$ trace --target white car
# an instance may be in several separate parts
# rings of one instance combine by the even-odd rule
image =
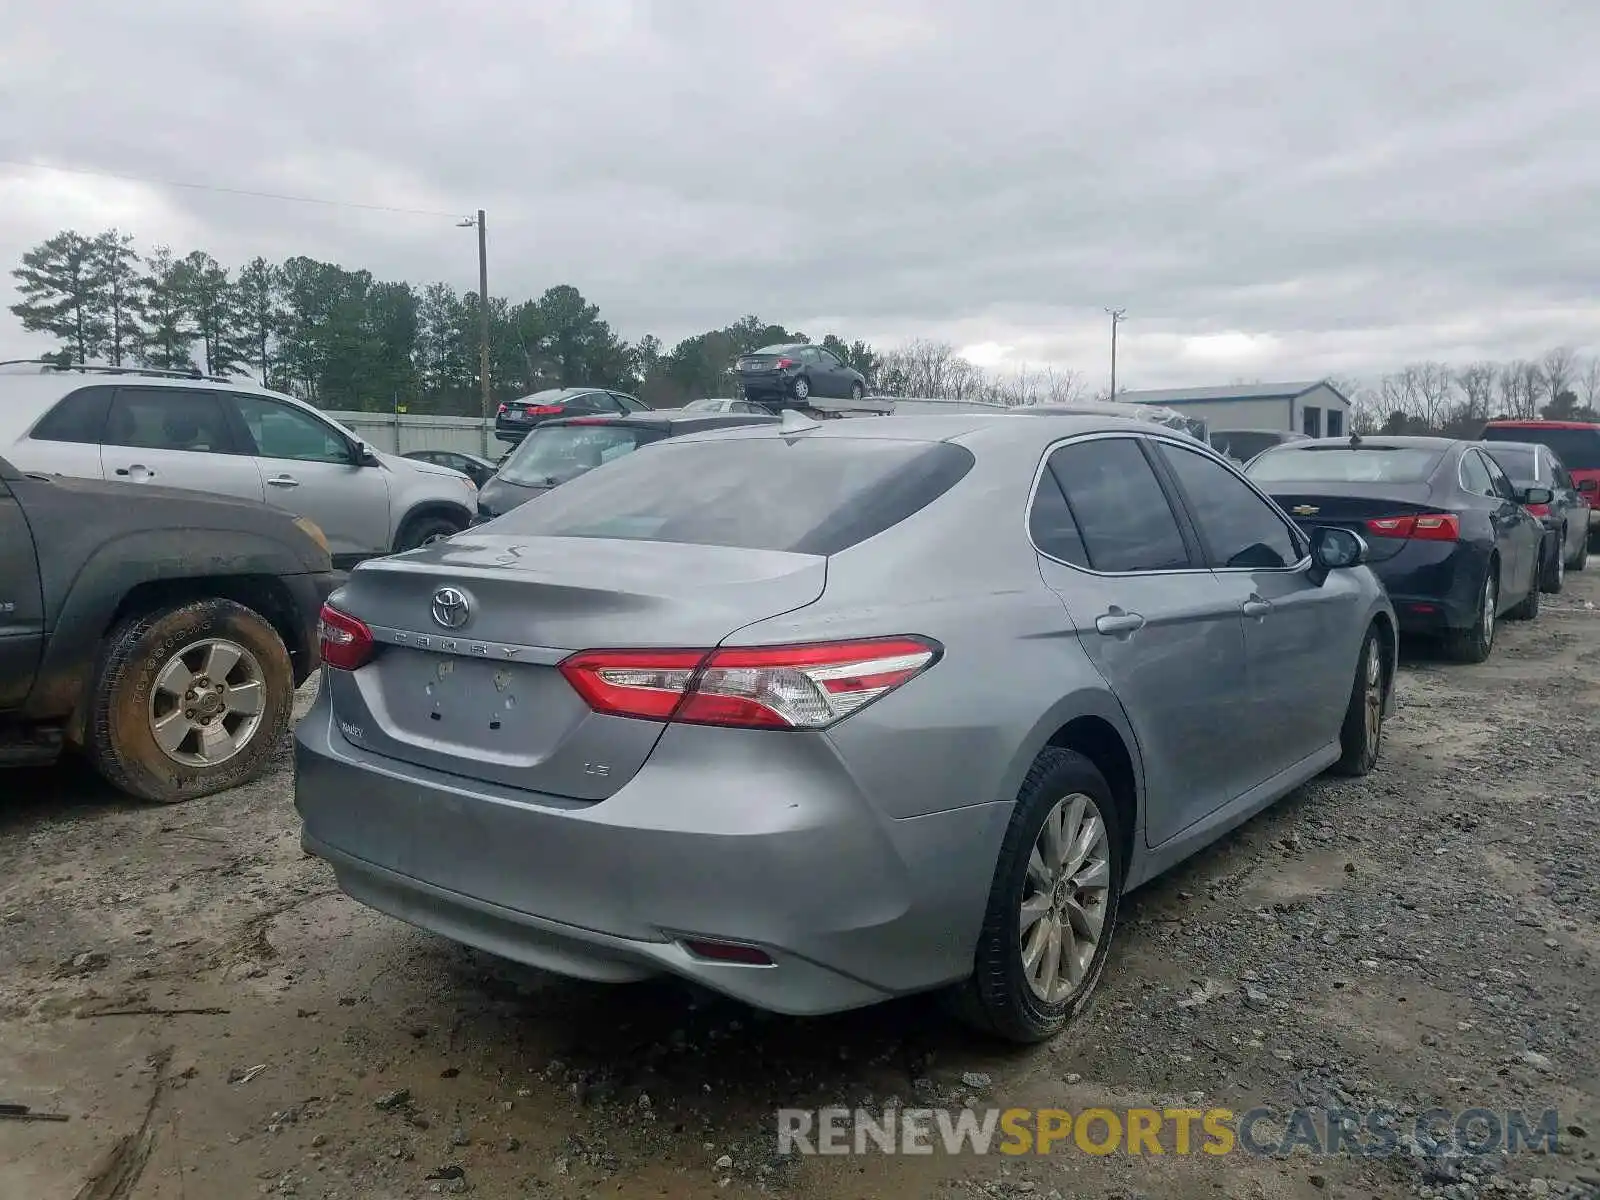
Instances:
[[[378,452],[309,404],[251,384],[141,369],[43,368],[36,364],[1,364],[17,374],[0,372],[0,455],[27,472],[181,488],[263,502],[313,521],[325,533],[336,567],[420,546],[465,529],[477,507],[476,485],[460,472]]]

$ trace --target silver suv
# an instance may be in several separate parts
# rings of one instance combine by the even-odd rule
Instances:
[[[308,403],[249,384],[148,370],[42,369],[32,364],[0,364],[16,374],[0,373],[0,453],[22,471],[168,486],[261,501],[312,521],[324,531],[337,567],[419,546],[465,529],[476,507],[476,487],[465,475],[433,465],[379,453]]]

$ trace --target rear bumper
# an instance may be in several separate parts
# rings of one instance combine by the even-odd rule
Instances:
[[[374,909],[490,953],[568,976],[618,982],[669,972],[770,1011],[799,1015],[840,1011],[955,981],[969,972],[1009,805],[983,804],[911,819],[884,818],[856,789],[825,737],[670,727],[642,771],[605,802],[584,804],[487,784],[372,755],[347,742],[333,718],[325,690],[296,733],[296,806],[304,822],[303,845],[332,865],[343,891]],[[767,967],[700,959],[682,945],[690,937],[758,946],[772,961]]]
[[[1386,587],[1403,633],[1432,634],[1470,627],[1477,620],[1479,591],[1488,560],[1463,543],[1410,541],[1395,557],[1370,565]]]

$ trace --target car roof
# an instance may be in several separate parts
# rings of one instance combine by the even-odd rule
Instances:
[[[1482,442],[1482,447],[1492,455],[1498,452],[1507,450],[1521,452],[1544,453],[1554,455],[1554,451],[1540,443],[1505,441]]]
[[[938,442],[1042,444],[1067,437],[1096,432],[1124,432],[1155,436],[1165,435],[1186,444],[1200,445],[1192,439],[1148,421],[1091,415],[1042,413],[1028,421],[1018,421],[1008,412],[982,413],[894,415],[877,417],[818,421],[812,428],[798,429],[775,422],[759,422],[760,427],[737,431],[721,429],[688,435],[685,440],[729,440],[736,437],[764,438],[803,437],[810,439],[872,439]]]
[[[813,343],[802,342],[777,343],[760,347],[746,353],[753,354],[762,354],[809,347]]]
[[[1559,429],[1570,429],[1600,431],[1600,422],[1590,421],[1563,420],[1523,419],[1504,418],[1491,420],[1486,423],[1486,428]]]
[[[1303,451],[1312,449],[1337,447],[1350,448],[1426,449],[1443,451],[1455,447],[1474,444],[1466,440],[1431,436],[1375,435],[1369,436],[1363,435],[1358,438],[1344,437],[1298,440],[1283,443],[1278,449]]]
[[[776,424],[779,418],[771,414],[714,412],[710,411],[652,410],[638,413],[588,415],[558,418],[546,422],[530,432],[530,436],[539,429],[572,426],[607,426],[659,428],[666,427],[702,425],[708,428],[717,428],[751,424]]]
[[[125,374],[107,370],[84,373],[68,369],[19,374],[0,374],[0,441],[13,441],[31,427],[61,399],[71,393],[90,386],[138,386],[154,388],[228,392],[266,397],[304,410],[335,426],[352,438],[357,437],[326,413],[295,397],[265,388],[249,380],[224,380],[212,378],[170,377],[130,372]]]

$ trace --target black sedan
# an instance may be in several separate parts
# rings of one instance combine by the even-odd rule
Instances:
[[[1270,448],[1252,461],[1245,474],[1305,529],[1330,525],[1356,530],[1369,542],[1369,564],[1390,592],[1403,632],[1443,638],[1453,656],[1478,663],[1489,657],[1499,616],[1530,620],[1539,612],[1541,556],[1545,527],[1524,505],[1549,503],[1552,493],[1542,488],[1519,489],[1477,443],[1425,436],[1303,440]]]
[[[499,404],[495,421],[495,436],[500,441],[513,443],[521,441],[529,431],[549,421],[567,417],[589,415],[616,415],[650,411],[649,406],[635,397],[618,391],[592,387],[571,387],[550,389]]]
[[[1529,511],[1541,519],[1548,531],[1543,570],[1543,590],[1550,593],[1561,592],[1567,569],[1581,571],[1586,567],[1589,550],[1590,505],[1555,452],[1543,444],[1494,441],[1485,443],[1484,449],[1520,489],[1543,488],[1552,491],[1550,504],[1528,504]]]
[[[479,456],[457,451],[435,450],[418,450],[405,453],[402,457],[445,467],[467,475],[480,489],[496,471],[496,464]]]
[[[479,490],[476,525],[499,516],[542,493],[618,457],[665,438],[733,426],[776,423],[780,418],[769,414],[712,413],[656,410],[647,413],[610,417],[577,417],[547,422],[529,434],[504,460],[495,476]]]
[[[736,359],[735,370],[746,399],[761,401],[775,401],[781,406],[803,407],[811,397],[861,400],[866,394],[866,377],[825,347],[807,344],[787,344],[763,347]]]

